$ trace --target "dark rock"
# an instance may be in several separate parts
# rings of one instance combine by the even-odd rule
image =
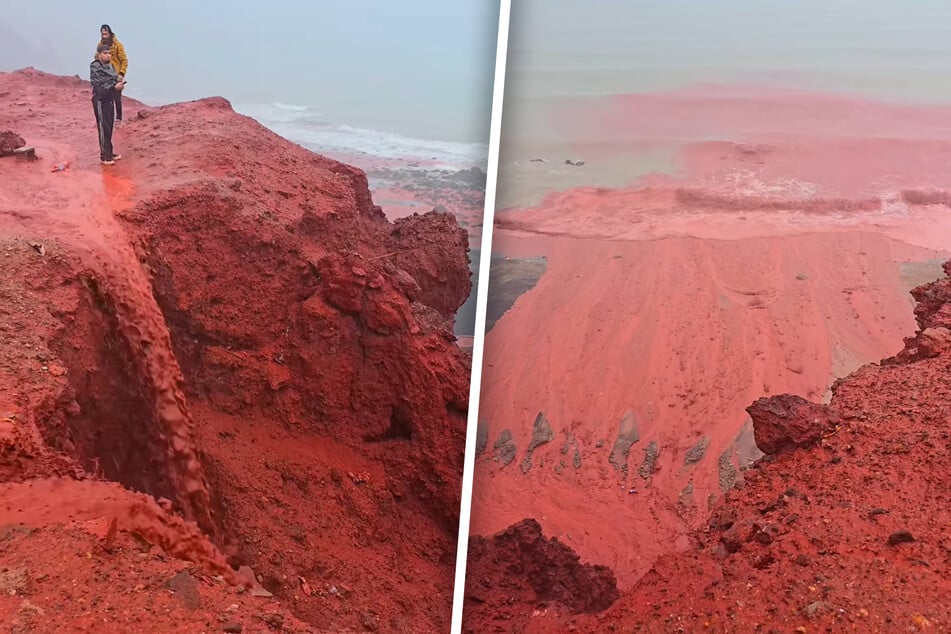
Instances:
[[[539,412],[533,424],[533,436],[528,448],[530,455],[538,447],[553,440],[554,434],[549,422],[543,413]]]
[[[720,541],[729,553],[734,553],[740,550],[743,544],[749,541],[753,530],[754,523],[750,519],[745,519],[732,524],[730,528],[721,535]]]
[[[659,444],[655,441],[651,441],[645,449],[645,457],[639,469],[639,474],[644,480],[649,479],[652,474],[656,471],[656,464],[660,453]]]
[[[476,456],[482,455],[488,443],[488,437],[489,433],[487,421],[480,419],[477,424],[476,445]]]
[[[746,409],[752,419],[755,441],[760,450],[767,454],[775,455],[813,444],[819,441],[824,433],[834,430],[838,421],[827,406],[809,402],[798,396],[784,394],[759,399]]]
[[[582,465],[582,461],[580,451],[576,446],[574,449],[574,454],[573,458],[572,463],[575,469],[579,469]]]
[[[361,619],[361,623],[366,630],[373,632],[378,631],[380,623],[380,619],[377,615],[370,613],[364,613]]]
[[[718,460],[718,480],[721,491],[725,492],[731,489],[736,485],[737,475],[737,471],[732,459],[732,450],[728,449],[721,454]]]
[[[173,591],[186,608],[192,610],[197,610],[201,605],[197,582],[191,575],[186,572],[181,572],[170,578],[167,583],[168,588]]]
[[[760,570],[766,569],[776,561],[775,557],[772,553],[768,552],[762,554],[755,558],[753,562],[753,567]]]
[[[756,525],[753,530],[753,538],[758,542],[764,545],[768,545],[772,543],[779,534],[779,530],[777,526],[771,524],[763,527]]]
[[[816,601],[806,606],[802,611],[803,614],[809,618],[814,618],[824,613],[833,611],[833,607],[830,603],[823,601]]]
[[[26,144],[26,141],[16,133],[10,130],[0,132],[0,155],[4,155],[10,153]]]
[[[7,596],[11,596],[28,594],[29,590],[29,582],[26,568],[21,567],[12,569],[0,569],[0,594]]]
[[[495,458],[501,462],[505,466],[509,465],[516,457],[517,451],[512,434],[509,429],[504,429],[500,434],[494,445],[495,453]]]
[[[532,468],[532,459],[534,451],[540,446],[554,440],[554,433],[549,422],[543,413],[539,412],[533,424],[533,434],[524,459],[521,464],[522,473],[526,473]]]
[[[470,543],[469,560],[473,571],[488,566],[505,570],[507,575],[517,575],[517,579],[531,587],[540,601],[556,601],[567,607],[572,614],[602,612],[611,606],[620,596],[614,574],[607,566],[582,564],[579,557],[571,548],[555,538],[545,538],[538,522],[533,519],[526,519],[491,537],[473,537]]]
[[[945,327],[930,327],[917,334],[917,347],[919,355],[923,358],[932,358],[938,356],[951,349],[951,330]]]
[[[891,534],[888,539],[888,544],[891,546],[896,546],[902,543],[907,543],[914,542],[915,540],[911,533],[907,531],[899,531]]]
[[[583,166],[585,163],[585,161],[581,160],[574,161],[569,159],[566,159],[565,163],[566,165],[579,166]]]
[[[481,168],[475,166],[468,169],[460,170],[448,177],[454,180],[460,181],[470,186],[478,188],[484,188],[487,175]]]
[[[685,456],[684,463],[688,465],[697,463],[702,459],[710,443],[710,439],[704,435],[690,450],[688,450]]]
[[[678,503],[679,511],[682,513],[692,512],[696,506],[694,498],[694,485],[692,481],[690,481],[679,494]]]
[[[627,463],[631,447],[639,440],[639,433],[636,422],[636,418],[633,412],[628,410],[621,419],[619,426],[619,432],[613,448],[609,457],[609,462],[617,470],[625,475],[629,472]]]
[[[235,633],[240,634],[243,630],[243,624],[233,621],[227,623],[223,626],[222,631],[228,633]]]

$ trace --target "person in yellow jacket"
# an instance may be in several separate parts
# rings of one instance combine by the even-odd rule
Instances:
[[[103,24],[100,29],[101,39],[97,47],[97,51],[100,46],[109,46],[110,50],[111,63],[117,72],[119,81],[124,83],[128,65],[128,61],[123,44],[117,39],[109,24]],[[115,99],[115,123],[116,127],[122,127],[122,101],[121,92],[116,94]]]

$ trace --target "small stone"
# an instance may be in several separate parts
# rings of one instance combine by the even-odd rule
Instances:
[[[907,531],[898,531],[890,535],[888,539],[888,544],[891,546],[897,546],[897,544],[914,542],[915,540],[911,533]]]
[[[33,604],[27,600],[23,600],[18,610],[18,615],[25,616],[41,616],[45,615],[45,611],[41,608]]]
[[[922,615],[916,614],[912,617],[912,621],[917,628],[923,630],[931,626],[930,621]]]
[[[803,610],[803,614],[810,618],[814,618],[820,614],[826,612],[831,611],[833,608],[830,603],[823,601],[816,601],[806,606]]]
[[[243,630],[242,624],[237,622],[232,621],[225,624],[222,629],[223,632],[240,634]]]
[[[271,628],[280,630],[284,624],[284,618],[282,614],[278,613],[266,613],[258,617]]]
[[[177,597],[181,600],[185,607],[191,610],[197,610],[200,606],[200,599],[197,587],[197,582],[191,575],[186,572],[181,572],[170,578],[167,583],[167,587],[174,592]]]
[[[0,572],[0,594],[11,596],[21,595],[26,593],[28,589],[28,580],[26,568],[21,567]]]
[[[50,363],[47,368],[48,373],[52,376],[56,377],[60,377],[66,374],[66,370],[61,366],[55,363]]]
[[[379,619],[376,615],[369,613],[365,613],[362,617],[361,622],[364,628],[369,631],[377,631],[379,628]]]

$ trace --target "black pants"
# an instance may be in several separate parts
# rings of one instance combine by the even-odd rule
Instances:
[[[122,95],[121,91],[117,91],[114,99],[115,103],[115,119],[118,121],[122,121]]]
[[[105,98],[101,99],[93,98],[92,102],[98,129],[100,149],[100,158],[104,161],[108,161],[113,160],[113,151],[112,138],[114,125],[115,111],[114,98]]]

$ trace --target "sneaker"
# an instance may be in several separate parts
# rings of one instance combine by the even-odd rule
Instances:
[[[101,161],[102,165],[115,165],[115,160],[103,160]]]
[[[114,154],[113,159],[113,161],[121,160],[122,156],[118,154]]]
[[[115,128],[122,128],[123,126],[123,121],[120,119],[119,119],[115,121]]]

